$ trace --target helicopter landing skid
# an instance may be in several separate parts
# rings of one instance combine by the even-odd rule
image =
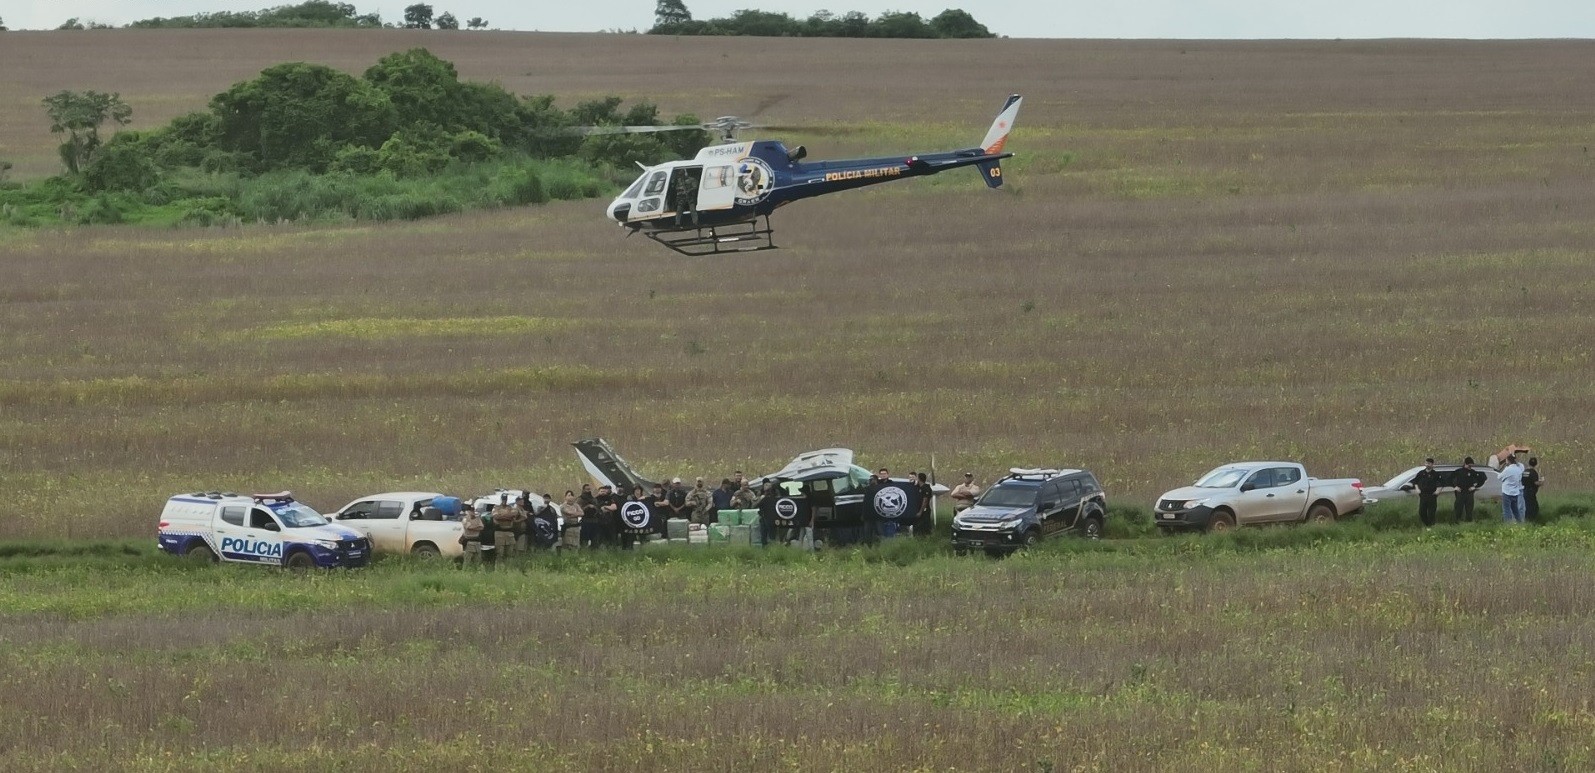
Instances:
[[[773,242],[773,229],[766,215],[761,228],[758,219],[724,226],[705,226],[644,232],[647,237],[680,254],[688,256],[700,256],[777,249]]]

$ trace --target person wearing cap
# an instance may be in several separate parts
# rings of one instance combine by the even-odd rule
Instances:
[[[1409,491],[1416,489],[1418,496],[1419,519],[1425,527],[1432,527],[1436,521],[1438,495],[1437,491],[1441,483],[1441,474],[1434,468],[1435,460],[1430,456],[1424,460],[1424,467],[1413,478],[1410,482],[1402,486],[1402,490]]]
[[[950,494],[953,504],[955,514],[972,507],[982,489],[975,483],[971,472],[964,472],[963,477],[963,482],[953,488]]]
[[[1488,480],[1483,472],[1474,468],[1474,459],[1469,456],[1464,459],[1463,466],[1454,472],[1452,482],[1455,489],[1453,511],[1454,522],[1470,522],[1474,520],[1475,492]]]
[[[1503,520],[1509,524],[1525,524],[1525,505],[1523,495],[1523,482],[1524,468],[1517,460],[1515,454],[1509,454],[1505,460],[1505,465],[1500,471],[1501,497],[1501,505]]]
[[[674,477],[671,482],[666,495],[666,504],[669,518],[674,519],[688,518],[692,513],[687,506],[687,491],[680,477]]]
[[[702,477],[697,477],[693,489],[686,494],[686,503],[692,522],[702,524],[708,524],[714,519],[713,508],[713,498]]]

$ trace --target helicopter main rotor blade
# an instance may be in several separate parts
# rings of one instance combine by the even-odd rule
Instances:
[[[647,126],[591,126],[571,127],[572,131],[585,136],[592,136],[651,133],[682,131],[708,131],[717,127],[705,125],[649,125]]]

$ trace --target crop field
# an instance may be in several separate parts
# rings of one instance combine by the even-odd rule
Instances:
[[[1427,533],[1354,524],[1218,538],[1106,540],[1102,546],[1061,545],[1007,562],[957,560],[935,545],[904,545],[816,559],[779,552],[561,558],[480,577],[390,560],[364,572],[306,577],[175,565],[148,554],[160,502],[178,490],[291,490],[323,511],[383,490],[567,489],[581,478],[569,441],[598,434],[653,476],[768,472],[808,448],[850,446],[866,465],[994,475],[1014,464],[1092,468],[1122,515],[1231,458],[1299,458],[1314,475],[1381,481],[1424,457],[1485,456],[1509,441],[1536,447],[1553,493],[1595,490],[1595,313],[1595,44],[1584,42],[843,41],[380,31],[101,31],[0,34],[0,155],[24,179],[58,168],[39,99],[63,88],[122,92],[140,126],[155,126],[273,63],[305,59],[359,72],[388,52],[424,45],[471,77],[572,102],[612,93],[707,117],[731,113],[804,128],[779,134],[817,159],[954,149],[976,143],[1008,92],[1026,95],[1002,192],[958,172],[799,203],[776,214],[778,252],[686,260],[608,223],[598,200],[456,215],[408,223],[316,222],[213,228],[0,229],[0,695],[0,754],[0,768],[271,769],[1075,769],[1587,769],[1593,765],[1591,525],[1580,518],[1514,531],[1486,525]]]

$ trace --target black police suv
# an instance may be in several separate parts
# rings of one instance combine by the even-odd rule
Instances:
[[[981,494],[973,506],[954,517],[952,542],[956,552],[983,550],[993,554],[1001,554],[1032,545],[1042,539],[1067,532],[1074,532],[1091,539],[1101,538],[1107,507],[1105,493],[1092,472],[1074,469],[1015,469]]]

